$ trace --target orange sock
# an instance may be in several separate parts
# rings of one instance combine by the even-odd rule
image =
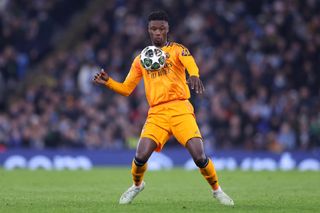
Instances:
[[[146,171],[147,167],[147,163],[146,163],[142,166],[137,166],[135,162],[134,161],[133,159],[132,163],[132,167],[131,171],[133,179],[134,184],[137,186],[139,186],[141,183],[143,179],[145,171]]]
[[[201,173],[207,181],[212,188],[213,190],[217,190],[219,188],[218,179],[214,166],[211,159],[208,159],[209,161],[206,167],[202,168],[200,168],[200,171]]]

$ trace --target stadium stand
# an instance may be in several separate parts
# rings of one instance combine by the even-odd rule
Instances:
[[[170,14],[170,40],[180,42],[187,46],[196,59],[207,91],[203,96],[193,96],[191,101],[195,104],[197,118],[208,149],[229,149],[266,150],[277,152],[288,150],[312,150],[320,147],[320,12],[320,2],[315,0],[299,1],[257,1],[253,0],[241,1],[215,1],[205,0],[200,3],[194,0],[184,1],[163,0],[155,1],[137,0],[129,1],[115,0],[107,1],[95,10],[80,35],[74,35],[73,47],[66,50],[58,50],[50,42],[57,33],[68,32],[68,21],[76,14],[83,13],[89,1],[66,1],[58,0],[42,1],[32,0],[31,4],[21,0],[12,0],[0,6],[0,100],[0,144],[9,149],[16,147],[30,147],[40,149],[47,147],[54,148],[120,149],[133,147],[140,133],[148,108],[144,95],[144,89],[141,83],[130,98],[119,96],[105,89],[94,86],[91,81],[93,74],[102,67],[110,73],[114,79],[123,80],[129,70],[132,60],[148,43],[145,18],[151,10],[162,8]]]

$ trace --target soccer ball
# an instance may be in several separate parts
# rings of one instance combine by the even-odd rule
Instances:
[[[145,69],[150,71],[162,69],[165,65],[166,56],[165,52],[161,49],[155,46],[147,46],[147,47],[143,49],[140,55],[140,60],[142,65]]]

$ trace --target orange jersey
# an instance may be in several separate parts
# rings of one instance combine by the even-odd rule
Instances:
[[[194,59],[186,47],[177,43],[170,42],[165,46],[161,48],[166,54],[167,58],[165,67],[159,70],[153,71],[149,71],[143,68],[140,62],[140,54],[135,58],[133,62],[130,70],[124,82],[123,83],[117,82],[110,78],[107,82],[106,86],[118,93],[126,96],[130,95],[143,76],[144,81],[146,97],[150,107],[176,100],[186,100],[190,98],[190,93],[189,88],[186,82],[186,69],[190,76],[199,76],[199,70]]]

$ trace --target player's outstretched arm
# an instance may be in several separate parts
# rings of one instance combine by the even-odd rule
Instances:
[[[118,82],[112,79],[103,69],[98,73],[96,73],[94,77],[93,82],[103,85],[116,92],[124,96],[129,96],[132,92],[141,79],[142,75],[139,74],[132,68],[129,72],[124,82]]]
[[[195,76],[190,76],[188,80],[188,83],[191,89],[194,90],[196,90],[194,91],[198,94],[200,93],[201,95],[204,91],[204,87],[202,82],[199,77]]]

